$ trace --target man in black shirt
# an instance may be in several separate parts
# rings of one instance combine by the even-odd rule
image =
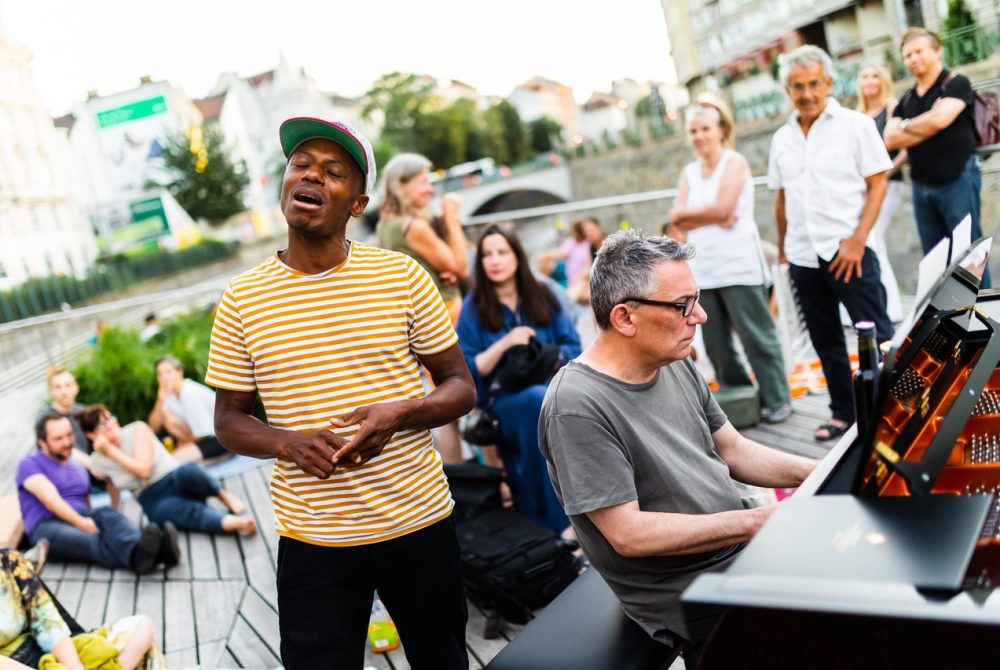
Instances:
[[[925,254],[952,231],[965,216],[971,215],[973,241],[981,236],[980,219],[980,174],[975,150],[977,145],[973,112],[973,94],[970,81],[964,76],[950,72],[942,66],[941,40],[934,32],[913,26],[904,33],[901,43],[904,62],[916,79],[916,85],[904,94],[885,130],[885,138],[888,149],[907,149],[911,168],[914,214]],[[988,273],[983,279],[983,287],[990,286]]]

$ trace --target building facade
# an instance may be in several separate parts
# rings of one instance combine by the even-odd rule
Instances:
[[[94,233],[81,213],[74,196],[69,147],[64,134],[56,128],[37,94],[31,66],[31,55],[26,49],[6,40],[0,29],[0,288],[6,288],[32,277],[53,275],[83,275],[92,264],[98,252]]]

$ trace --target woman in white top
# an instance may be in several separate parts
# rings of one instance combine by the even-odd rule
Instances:
[[[689,261],[701,291],[700,302],[709,319],[702,327],[706,351],[722,386],[752,385],[752,381],[739,356],[733,338],[733,330],[737,334],[759,385],[763,420],[774,424],[786,420],[791,412],[790,396],[780,344],[768,307],[767,285],[772,281],[763,256],[754,214],[754,197],[749,165],[743,156],[733,150],[733,122],[723,103],[701,95],[698,102],[689,108],[686,119],[689,139],[698,159],[685,167],[680,178],[679,192],[670,214],[670,223],[687,233],[687,241],[696,247],[697,255]]]
[[[181,464],[169,454],[147,424],[137,421],[120,428],[116,417],[102,404],[90,405],[80,413],[79,418],[86,437],[93,445],[93,466],[107,476],[114,486],[121,490],[128,490],[135,496],[149,520],[160,524],[171,522],[181,529],[213,534],[239,532],[249,536],[257,531],[253,517],[239,516],[247,510],[244,503],[226,491],[196,463]],[[232,513],[225,514],[208,506],[206,502],[209,497],[218,497]]]

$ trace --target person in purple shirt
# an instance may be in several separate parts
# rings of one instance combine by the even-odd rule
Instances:
[[[71,458],[74,445],[73,426],[68,418],[57,415],[44,415],[36,422],[36,435],[40,450],[27,456],[18,464],[16,482],[24,528],[33,544],[45,538],[49,541],[49,559],[91,563],[114,569],[130,569],[139,574],[152,572],[160,563],[170,567],[180,562],[176,528],[169,524],[162,526],[150,523],[141,531],[116,509],[109,507],[90,508],[89,499],[90,484],[87,470]]]

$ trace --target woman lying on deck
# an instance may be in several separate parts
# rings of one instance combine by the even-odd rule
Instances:
[[[160,524],[171,522],[181,529],[214,534],[240,532],[245,535],[253,535],[257,528],[253,517],[245,516],[246,504],[226,491],[196,463],[179,464],[168,452],[146,423],[139,421],[120,427],[116,417],[102,404],[87,406],[80,414],[79,419],[86,436],[93,446],[93,466],[96,471],[106,474],[115,487],[129,491],[135,496],[149,520]],[[232,514],[224,514],[206,505],[208,497],[218,497]]]
[[[34,667],[56,670],[108,667],[116,660],[121,670],[163,668],[162,657],[153,645],[153,626],[149,617],[142,615],[127,617],[92,632],[73,635],[51,596],[37,577],[34,566],[14,549],[0,549],[0,670],[23,670]]]

